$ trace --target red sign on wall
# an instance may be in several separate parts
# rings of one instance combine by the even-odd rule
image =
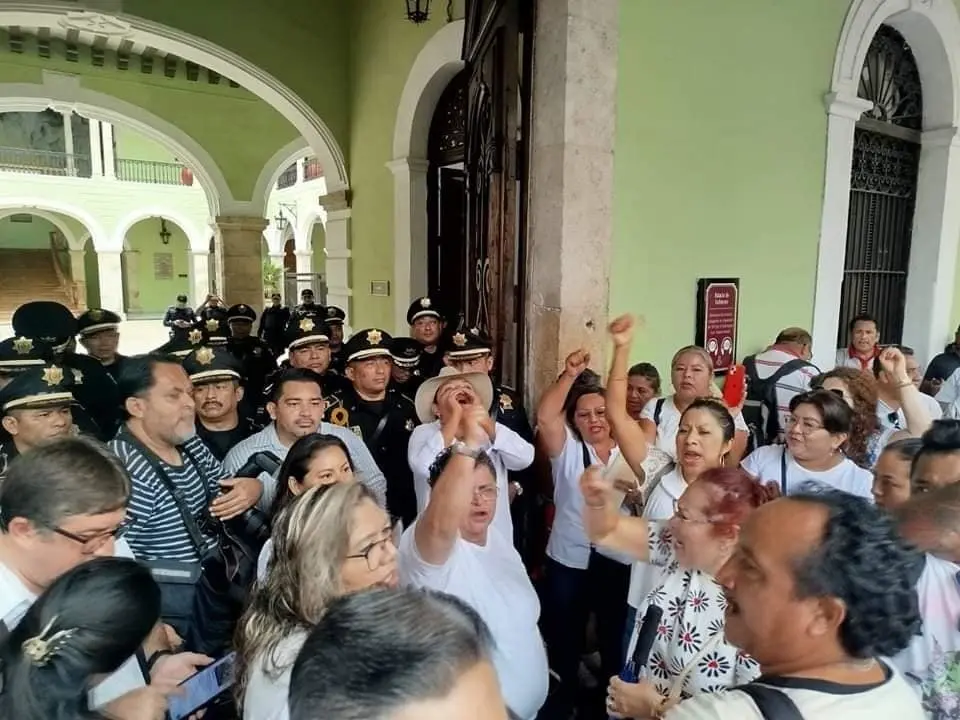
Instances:
[[[739,278],[714,278],[698,280],[697,305],[697,322],[696,343],[708,351],[713,361],[715,372],[724,374],[736,361],[736,352],[738,320]]]

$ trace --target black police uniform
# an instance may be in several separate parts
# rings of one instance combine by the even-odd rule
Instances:
[[[292,317],[314,316],[318,316],[322,317],[324,313],[324,307],[312,301],[310,302],[302,302],[293,309]]]
[[[172,332],[180,326],[174,324],[179,321],[191,324],[195,323],[196,317],[193,309],[187,306],[179,307],[175,304],[167,307],[162,324],[169,329],[172,337]],[[186,296],[178,296],[178,303],[186,303]]]
[[[320,315],[307,315],[302,317],[292,317],[287,330],[288,359],[285,366],[290,367],[289,355],[293,350],[314,344],[329,345],[330,328]],[[334,368],[331,363],[326,372],[322,374],[324,395],[329,395],[350,386],[349,381]]]
[[[413,301],[408,310],[406,318],[408,325],[412,326],[417,319],[423,317],[433,317],[442,323],[443,316],[432,299],[428,297],[421,297]],[[444,365],[443,354],[439,346],[431,353],[424,347],[418,366],[421,378],[425,379],[437,376]]]
[[[182,364],[195,387],[224,381],[241,382],[241,364],[231,353],[218,348],[202,345],[191,352],[183,359]],[[249,414],[244,412],[241,403],[238,407],[238,422],[233,428],[226,430],[213,430],[206,427],[202,420],[199,406],[195,422],[197,434],[216,458],[222,462],[231,448],[259,429]]]
[[[343,338],[343,332],[346,315],[344,310],[336,306],[327,306],[323,311],[323,319],[331,330],[331,368],[335,370],[338,374],[343,375],[346,367],[346,357],[344,353],[344,348],[345,338]],[[334,330],[339,329],[339,340],[334,340]]]
[[[77,331],[82,341],[101,332],[108,331],[117,331],[121,322],[121,318],[117,313],[107,310],[99,309],[89,309],[77,317]],[[116,383],[119,377],[126,356],[117,353],[109,364],[103,363],[102,359],[97,358]]]
[[[200,330],[204,333],[205,343],[213,346],[226,347],[230,336],[229,327],[227,321],[227,315],[225,314],[211,316],[205,319],[198,318],[195,323],[194,327]]]
[[[413,401],[415,398],[416,392],[423,380],[419,367],[419,362],[422,352],[422,345],[416,340],[412,338],[393,338],[390,345],[390,352],[393,363],[396,367],[410,372],[409,379],[401,383],[391,378],[391,387]]]
[[[73,370],[72,392],[76,400],[88,414],[99,430],[94,433],[102,442],[112,438],[121,420],[121,401],[117,384],[99,361],[87,355],[77,353],[65,349],[77,333],[77,322],[68,308],[58,303],[49,301],[35,301],[21,306],[15,311],[12,322],[15,332],[20,335],[41,340],[53,346],[54,361]]]
[[[151,354],[173,356],[181,359],[198,347],[206,342],[206,333],[198,327],[190,327],[186,328],[174,327],[171,339],[166,343],[151,351]]]
[[[71,407],[74,403],[72,388],[74,377],[72,371],[68,368],[53,364],[42,363],[22,370],[10,382],[0,389],[0,418],[16,410],[41,409]],[[9,465],[20,453],[12,436],[0,425],[0,479],[4,478]],[[76,433],[81,431],[74,422],[71,432]]]
[[[275,357],[282,355],[285,349],[284,332],[292,314],[288,307],[281,305],[266,307],[262,313],[258,329],[258,337],[270,347]]]
[[[228,309],[222,305],[206,305],[197,311],[196,316],[197,321],[204,322],[213,319],[219,322],[226,322],[228,315]]]
[[[405,526],[413,522],[417,514],[417,505],[413,476],[406,455],[411,433],[419,423],[413,401],[394,390],[388,389],[382,401],[363,400],[352,385],[333,395],[324,417],[332,424],[348,428],[361,437],[384,474],[387,482],[387,505],[392,514],[401,518]],[[357,331],[344,347],[348,364],[376,357],[390,358],[391,337],[385,331],[374,328]]]
[[[245,388],[245,399],[250,398],[246,405],[252,405],[255,411],[258,401],[262,398],[267,379],[277,368],[276,359],[270,347],[264,342],[252,334],[244,338],[238,338],[231,335],[227,344],[228,350],[241,364],[240,374]],[[249,305],[239,304],[228,309],[227,321],[231,328],[234,323],[246,322],[253,323],[256,319],[256,313]]]
[[[27,369],[45,364],[51,361],[53,357],[53,351],[52,346],[39,340],[21,336],[14,336],[0,342],[0,386],[17,374]]]

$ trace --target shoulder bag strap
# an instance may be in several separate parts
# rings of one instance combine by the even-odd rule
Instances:
[[[208,506],[212,503],[214,499],[211,493],[200,464],[192,452],[184,445],[177,447],[184,460],[194,467],[196,471],[204,492],[206,500]]]
[[[656,401],[653,419],[655,426],[659,427],[663,407],[665,403],[665,398],[660,398]]]
[[[787,493],[786,479],[787,471],[786,455],[787,449],[785,445],[781,446],[780,469],[780,477],[781,495],[785,497]]]
[[[744,685],[734,688],[749,696],[756,706],[765,720],[804,720],[803,716],[793,701],[783,692],[772,687],[756,683]]]
[[[368,447],[372,450],[385,430],[387,424],[392,410],[396,407],[394,404],[389,404],[383,412],[375,429],[368,442]]]
[[[592,463],[588,448],[585,442],[581,440],[582,456],[583,467],[585,471],[591,467]]]
[[[195,518],[191,512],[183,495],[160,465],[159,459],[125,428],[118,433],[117,438],[131,446],[145,459],[156,474],[161,483],[174,500],[198,559],[202,560],[205,553],[206,543],[202,532]],[[184,453],[185,459],[190,457],[188,453]],[[202,484],[203,480],[201,475],[200,479]]]

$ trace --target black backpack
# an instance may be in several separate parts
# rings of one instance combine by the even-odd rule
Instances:
[[[787,362],[768,378],[761,379],[757,374],[756,355],[745,358],[743,362],[747,378],[747,391],[742,413],[745,422],[748,428],[747,454],[759,447],[776,443],[782,429],[779,425],[779,416],[776,392],[777,383],[783,378],[799,369],[806,367],[815,367],[811,363],[799,358]]]

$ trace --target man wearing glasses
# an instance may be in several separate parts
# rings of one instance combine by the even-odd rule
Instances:
[[[16,626],[34,601],[58,576],[97,556],[133,556],[121,537],[128,527],[127,506],[130,489],[129,479],[116,457],[103,446],[91,439],[67,437],[49,441],[16,458],[0,488],[0,638]],[[210,658],[192,653],[173,653],[169,636],[163,631],[164,638],[151,637],[139,653],[91,691],[91,707],[104,708],[110,717],[129,717],[131,705],[135,709],[145,693],[169,693],[200,666],[210,663]]]

